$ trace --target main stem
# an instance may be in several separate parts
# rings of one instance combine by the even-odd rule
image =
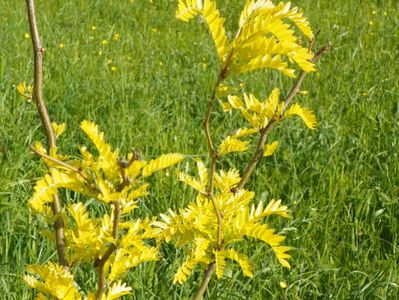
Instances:
[[[52,129],[50,117],[48,112],[43,93],[43,57],[45,49],[42,47],[36,19],[35,3],[34,0],[26,0],[27,9],[34,57],[34,72],[33,95],[33,99],[36,105],[42,125],[43,126],[47,141],[47,151],[49,154],[51,149],[56,147],[56,138],[53,129]],[[53,226],[55,230],[56,246],[59,263],[64,266],[68,266],[68,262],[66,258],[65,249],[65,243],[64,222],[61,214],[62,210],[62,205],[58,195],[53,196],[52,208],[52,212],[55,217],[55,220]]]
[[[112,235],[114,239],[114,243],[109,246],[109,247],[101,259],[95,262],[94,266],[98,268],[98,286],[96,296],[96,300],[101,300],[105,289],[106,289],[106,284],[105,273],[104,268],[105,264],[117,248],[116,243],[117,244],[119,223],[121,212],[120,204],[118,200],[113,202],[114,208],[114,213],[113,226]]]

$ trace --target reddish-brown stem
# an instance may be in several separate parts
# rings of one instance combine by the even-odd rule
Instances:
[[[101,259],[95,261],[94,267],[97,267],[98,273],[98,286],[96,296],[96,300],[101,300],[104,292],[106,288],[106,282],[104,268],[105,264],[117,248],[118,233],[120,217],[121,213],[121,208],[118,200],[113,202],[114,210],[113,222],[112,235],[114,239],[114,243],[110,245],[104,254]]]
[[[52,127],[50,118],[45,101],[43,93],[43,57],[45,49],[42,46],[37,24],[34,0],[26,0],[27,9],[34,57],[34,72],[33,95],[33,99],[36,105],[43,128],[46,136],[48,153],[50,153],[50,149],[56,147],[56,137]],[[53,226],[55,230],[56,246],[59,263],[64,266],[68,266],[68,262],[66,258],[65,247],[65,243],[64,222],[61,214],[62,210],[62,203],[57,195],[53,197],[52,210],[55,220]]]
[[[251,175],[259,162],[263,157],[264,148],[267,137],[269,133],[272,128],[276,123],[274,119],[269,122],[267,126],[260,131],[260,135],[256,149],[244,172],[240,181],[235,189],[236,190],[242,189],[247,183]],[[294,85],[286,97],[284,101],[284,106],[280,115],[279,118],[283,117],[285,112],[296,95],[300,92],[300,88],[307,73],[303,71],[301,71]],[[329,43],[321,48],[314,56],[311,61],[315,63],[320,59],[322,55],[326,53],[331,48],[331,44]],[[311,40],[309,50],[311,50],[311,47],[315,41]]]

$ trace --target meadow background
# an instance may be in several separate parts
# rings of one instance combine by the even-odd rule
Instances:
[[[398,245],[399,189],[399,80],[399,1],[297,0],[292,3],[303,8],[315,30],[320,29],[319,46],[329,40],[334,44],[333,50],[321,60],[317,72],[308,76],[302,88],[310,93],[297,98],[301,103],[314,109],[319,121],[317,129],[311,132],[298,120],[287,121],[275,130],[269,140],[279,139],[281,143],[276,155],[263,161],[250,186],[260,199],[280,198],[293,210],[293,219],[272,223],[287,234],[286,244],[294,246],[291,271],[280,267],[267,246],[255,243],[242,248],[254,260],[257,271],[253,279],[245,278],[237,266],[221,280],[210,284],[208,299],[399,299]],[[78,127],[81,120],[89,119],[98,123],[111,144],[127,152],[133,147],[148,158],[153,155],[170,152],[206,155],[205,138],[200,128],[208,97],[217,72],[213,43],[205,25],[198,20],[187,24],[174,19],[176,1],[164,0],[104,1],[38,1],[39,26],[46,51],[45,60],[45,93],[50,113],[54,121],[67,123],[68,129],[57,144],[61,152],[77,155],[76,145],[89,144]],[[0,0],[0,299],[31,299],[33,294],[21,280],[27,264],[56,259],[53,247],[40,234],[43,224],[27,207],[33,184],[44,170],[43,164],[29,152],[29,146],[37,140],[45,141],[35,107],[17,94],[16,84],[32,80],[32,52],[24,1]],[[172,278],[183,256],[168,244],[162,250],[165,256],[158,262],[141,265],[128,275],[127,281],[134,289],[133,299],[186,299],[197,289],[201,273],[197,272],[184,286],[172,285]],[[152,182],[151,195],[141,200],[141,207],[134,215],[158,214],[169,208],[181,207],[193,197],[192,191],[177,182],[173,169],[167,174],[158,174]],[[233,78],[235,84],[243,83],[243,90],[265,97],[277,85],[288,91],[293,82],[270,70]],[[233,33],[244,1],[222,0],[217,3],[227,22],[228,32]],[[218,137],[223,136],[243,121],[237,115],[227,116],[218,107],[212,124]],[[237,155],[230,158],[239,165],[247,157]],[[181,169],[192,168],[192,159],[180,164]],[[82,284],[92,285],[94,281],[90,278]],[[223,164],[227,168],[233,161],[225,160]],[[69,199],[75,195],[65,194],[65,199]],[[287,283],[287,288],[281,287],[280,282]]]

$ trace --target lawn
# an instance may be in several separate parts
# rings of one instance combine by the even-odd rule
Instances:
[[[275,155],[262,161],[250,185],[260,199],[281,199],[292,210],[293,218],[272,223],[287,235],[286,244],[294,247],[291,270],[282,269],[267,246],[256,243],[241,246],[257,266],[254,278],[248,280],[236,266],[220,280],[210,282],[208,299],[397,299],[399,295],[399,224],[399,1],[299,0],[292,3],[303,8],[315,31],[319,29],[318,47],[331,40],[334,48],[318,63],[318,70],[306,78],[302,88],[310,93],[297,97],[300,103],[313,109],[318,117],[317,129],[310,131],[298,120],[287,121],[273,131],[269,140],[279,139],[281,145]],[[58,142],[60,152],[77,155],[77,145],[88,144],[78,124],[84,119],[94,120],[105,131],[108,141],[125,152],[133,148],[147,158],[170,152],[181,152],[193,158],[207,155],[205,139],[201,126],[207,103],[218,70],[213,43],[204,24],[198,20],[185,24],[175,18],[176,0],[70,1],[38,1],[39,26],[45,49],[45,94],[52,119],[67,123],[67,131]],[[43,223],[27,206],[35,180],[43,174],[45,167],[28,149],[36,140],[45,141],[35,106],[19,95],[15,87],[21,82],[31,83],[33,70],[31,45],[24,1],[0,1],[0,299],[32,299],[34,293],[21,281],[27,265],[56,259],[54,248],[42,235]],[[188,299],[199,285],[202,274],[198,269],[188,282],[181,286],[172,284],[173,275],[182,261],[182,254],[170,245],[162,248],[163,257],[159,262],[143,264],[130,272],[127,281],[134,289],[132,299]],[[193,198],[193,192],[178,181],[173,170],[152,179],[151,195],[140,200],[141,205],[134,216],[156,215],[169,209],[181,207]],[[232,78],[231,82],[243,85],[243,90],[265,97],[278,85],[287,93],[294,82],[272,71],[262,71]],[[233,33],[244,1],[219,0],[218,4],[229,32]],[[227,116],[218,106],[212,124],[219,139],[242,121],[237,115]],[[234,155],[223,161],[224,166],[242,165],[247,155]],[[181,169],[191,169],[194,160],[189,159],[179,165]],[[95,286],[94,275],[79,284]],[[73,201],[75,194],[64,194],[65,201]]]

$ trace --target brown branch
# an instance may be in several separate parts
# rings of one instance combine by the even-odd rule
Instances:
[[[215,263],[211,263],[213,264],[210,264],[206,272],[205,272],[203,280],[199,289],[196,294],[193,298],[193,300],[201,300],[208,286],[210,280],[216,268],[216,264]]]
[[[223,82],[225,70],[224,72],[224,68],[220,73],[216,82],[214,86],[212,94],[210,99],[208,103],[208,109],[203,124],[205,132],[208,147],[209,157],[211,160],[209,171],[209,183],[207,193],[208,191],[208,196],[212,202],[217,218],[218,225],[217,234],[217,244],[219,248],[221,244],[221,237],[222,217],[221,213],[218,207],[214,197],[214,178],[216,171],[216,164],[219,156],[217,152],[214,147],[209,127],[210,127],[211,116],[214,106],[216,99],[216,92],[219,85],[222,80]]]
[[[247,183],[256,166],[263,157],[264,148],[267,137],[270,131],[276,122],[277,121],[273,119],[268,123],[266,127],[262,129],[260,133],[260,137],[255,151],[247,167],[244,172],[242,177],[235,190],[242,189]],[[287,109],[292,101],[299,92],[304,79],[307,74],[305,71],[301,71],[294,85],[286,97],[284,101],[284,106],[280,115],[279,118],[283,117],[284,114]],[[311,61],[311,62],[316,63],[324,54],[328,52],[331,47],[331,43],[330,42],[315,53]],[[314,40],[310,41],[309,51],[311,51],[311,47],[314,45]]]
[[[114,243],[109,246],[109,247],[101,259],[95,261],[94,265],[98,270],[98,286],[96,296],[96,300],[101,300],[105,289],[106,289],[106,284],[104,268],[105,264],[117,248],[118,232],[119,223],[121,212],[120,202],[117,200],[113,202],[114,208],[114,213],[113,224],[112,235],[114,239]]]
[[[39,152],[37,149],[31,146],[30,149],[37,155],[41,157],[46,160],[50,161],[56,164],[69,170],[78,174],[84,179],[87,181],[88,181],[88,179],[86,175],[82,173],[80,169],[74,167],[56,158],[51,156],[44,153]]]
[[[52,127],[50,118],[44,98],[43,91],[43,55],[45,50],[42,46],[37,24],[34,0],[26,0],[31,37],[33,49],[34,63],[33,99],[36,105],[42,125],[44,129],[47,141],[47,148],[49,153],[52,148],[56,147],[56,137]],[[58,258],[61,265],[68,266],[68,262],[65,253],[65,243],[64,222],[61,214],[62,210],[62,203],[57,195],[53,197],[52,209],[55,219],[53,226],[55,230],[56,244]]]

